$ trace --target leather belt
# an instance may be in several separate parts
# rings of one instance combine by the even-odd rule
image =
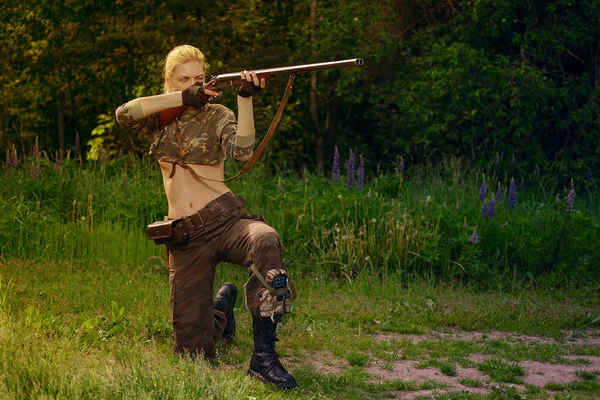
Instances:
[[[222,214],[237,208],[242,207],[245,203],[245,199],[239,196],[234,195],[232,192],[227,192],[207,204],[206,206],[192,214],[182,218],[188,222],[193,230],[196,230],[209,223],[213,222],[219,218]]]

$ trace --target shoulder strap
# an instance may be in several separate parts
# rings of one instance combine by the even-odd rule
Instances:
[[[191,168],[184,164],[178,164],[183,168],[188,169],[193,178],[201,183],[202,180],[223,183],[228,182],[246,173],[250,169],[260,156],[275,132],[289,98],[292,92],[293,84],[295,78],[295,74],[291,74],[289,77],[284,95],[277,111],[264,138],[256,149],[251,157],[236,175],[225,180],[217,180],[201,177]],[[172,174],[173,176],[176,163],[173,163],[173,169]]]

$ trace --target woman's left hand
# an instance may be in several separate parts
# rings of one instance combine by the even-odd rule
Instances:
[[[237,94],[241,97],[250,97],[252,96],[261,90],[266,86],[266,81],[264,77],[259,79],[254,71],[249,71],[245,70],[241,72],[241,78],[242,82]]]

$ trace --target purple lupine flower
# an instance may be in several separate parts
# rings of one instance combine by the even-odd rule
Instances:
[[[73,156],[74,154],[74,159],[78,159],[81,153],[80,144],[80,138],[77,131],[74,145],[74,151]]]
[[[38,161],[39,159],[40,154],[39,149],[38,138],[36,135],[35,143],[32,151],[32,155],[34,159],[34,160]]]
[[[347,165],[347,172],[346,189],[350,190],[354,186],[354,182],[355,154],[350,149],[350,153]]]
[[[500,182],[498,182],[497,193],[496,191],[495,200],[496,203],[502,200],[503,196],[503,194]]]
[[[13,170],[15,167],[13,160],[13,149],[12,149],[8,151],[7,156],[7,167],[10,169],[8,170]]]
[[[479,237],[475,227],[472,234],[470,238],[470,242],[473,244],[478,244],[479,240]]]
[[[55,157],[54,170],[55,172],[59,172],[62,164],[63,158],[63,152],[61,148],[59,151],[60,152],[55,153]]]
[[[41,169],[40,167],[39,160],[40,154],[38,141],[38,137],[36,137],[35,143],[32,152],[33,160],[33,164],[30,172],[31,174],[32,179],[37,180],[40,176]]]
[[[496,202],[494,198],[492,198],[489,203],[487,217],[490,219],[494,218],[495,214],[496,204]]]
[[[31,168],[30,172],[31,176],[32,179],[35,180],[39,179],[41,171],[41,168],[39,164],[38,163],[34,163]]]
[[[14,144],[12,150],[7,151],[7,166],[10,170],[15,170],[18,164],[18,157],[16,147],[15,149]]]
[[[511,181],[509,189],[508,200],[508,207],[510,210],[514,209],[517,199],[517,192],[516,185],[514,179],[515,178],[511,178]]]
[[[11,172],[17,168],[18,164],[18,160],[17,151],[14,145],[13,144],[12,149],[7,150],[7,159],[6,164],[8,169],[6,172],[6,176],[9,176]]]
[[[586,181],[591,182],[592,180],[592,172],[591,168],[588,167],[588,173],[587,171]]]
[[[485,199],[487,194],[487,187],[485,177],[484,175],[484,178],[479,190],[479,197],[481,202],[484,202]]]
[[[456,209],[459,210],[460,208],[459,200],[457,198],[456,203]]]
[[[524,179],[522,177],[522,179],[520,183],[519,190],[522,191],[525,189]]]
[[[15,169],[17,167],[19,163],[17,151],[16,146],[15,148],[13,144],[13,149],[12,162]]]
[[[398,171],[404,171],[405,169],[405,165],[404,160],[402,155],[400,159],[400,164],[398,166]]]
[[[512,166],[515,166],[517,162],[515,157],[513,154],[513,157],[510,162],[511,167]]]
[[[481,215],[485,217],[488,217],[489,215],[489,209],[486,198],[484,200],[481,209]]]
[[[339,153],[337,145],[334,148],[333,164],[332,171],[332,182],[336,182],[340,180],[340,176],[339,157]]]
[[[356,187],[357,191],[362,191],[362,190],[364,186],[364,161],[362,156],[363,155],[359,156],[360,160],[359,165],[357,172],[357,182]]]
[[[11,169],[11,153],[9,149],[7,149],[6,154],[6,160],[5,164],[7,168],[5,172],[5,176],[7,177],[10,175]]]
[[[568,194],[567,199],[567,212],[570,213],[573,211],[574,200],[575,196],[575,192],[573,180],[571,180],[571,188]]]

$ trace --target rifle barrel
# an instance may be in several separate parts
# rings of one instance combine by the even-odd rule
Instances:
[[[324,69],[354,66],[359,66],[364,64],[364,60],[361,58],[355,58],[344,60],[327,62],[280,67],[257,70],[255,70],[258,77],[265,76],[270,76],[278,74],[303,72]],[[228,86],[237,80],[241,79],[241,73],[228,73],[226,74],[222,74],[212,78],[216,80],[217,87]]]

